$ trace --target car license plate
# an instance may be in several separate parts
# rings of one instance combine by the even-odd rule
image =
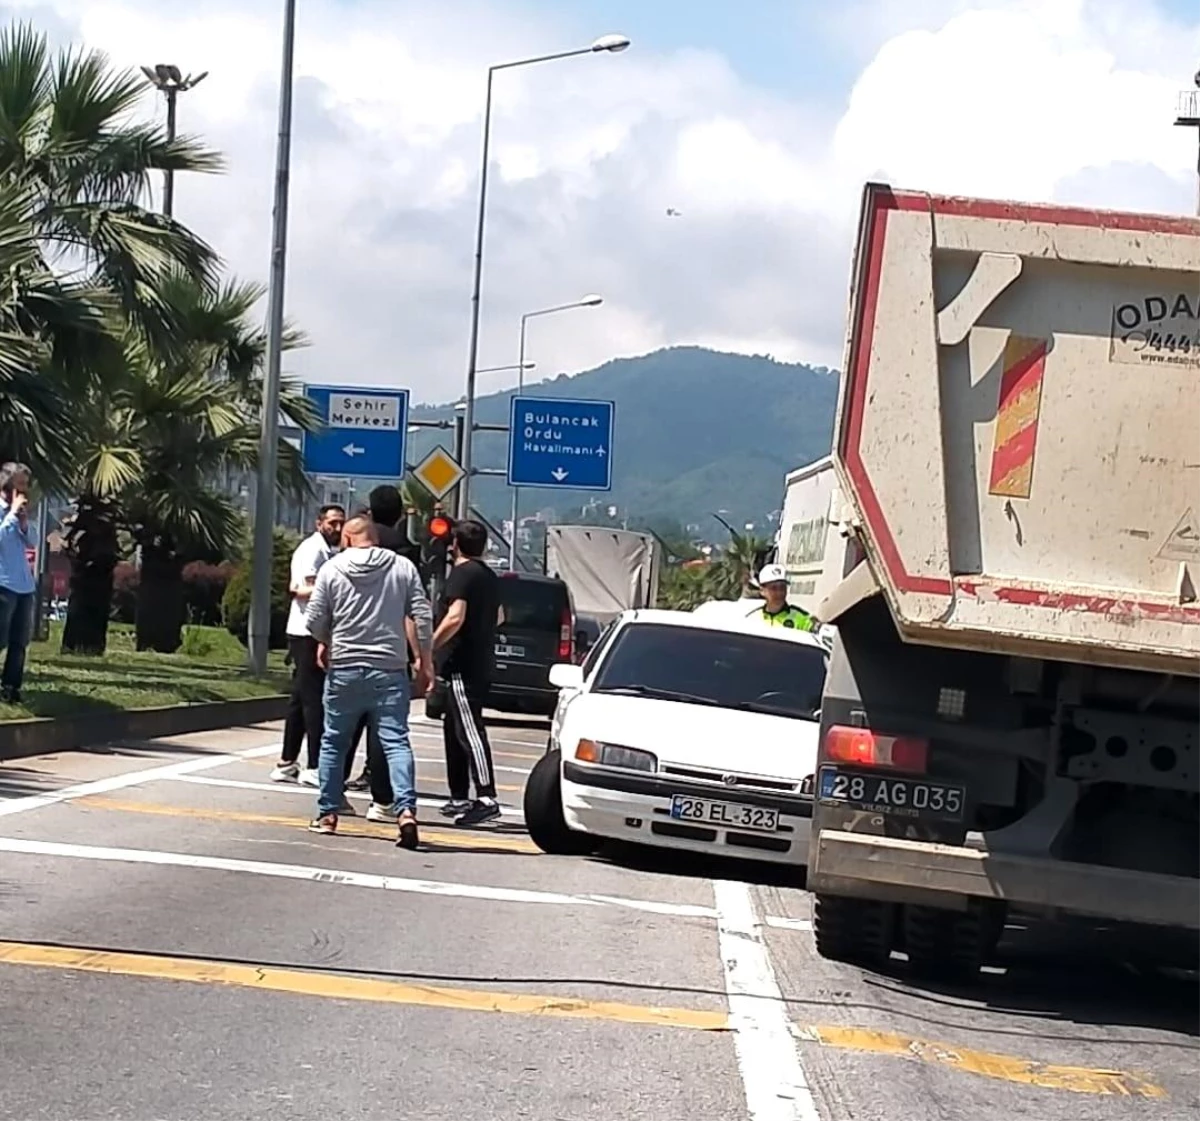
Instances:
[[[496,644],[495,649],[496,657],[520,659],[525,657],[525,647],[506,644]]]
[[[743,830],[761,832],[775,832],[778,828],[779,810],[750,805],[728,803],[675,795],[671,803],[671,815],[674,819]]]
[[[833,767],[821,767],[819,775],[819,798],[822,802],[849,805],[859,809],[918,819],[962,820],[965,803],[965,789],[960,786],[914,778],[901,778],[889,775],[867,775],[843,772]]]

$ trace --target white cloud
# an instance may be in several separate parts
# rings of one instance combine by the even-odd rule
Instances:
[[[315,344],[289,362],[312,380],[409,385],[420,400],[453,400],[463,387],[484,79],[488,63],[587,41],[596,31],[625,30],[635,37],[632,50],[501,73],[497,76],[480,364],[515,362],[519,314],[597,291],[606,297],[602,308],[536,320],[529,340],[540,377],[669,344],[697,342],[839,365],[852,228],[863,178],[884,176],[905,187],[1186,211],[1193,202],[1194,137],[1170,126],[1175,94],[1195,70],[1200,18],[1184,27],[1138,0],[914,0],[913,5],[861,0],[833,8],[809,66],[823,49],[858,59],[841,114],[765,91],[714,54],[686,48],[656,55],[639,47],[635,28],[582,28],[566,10],[469,0],[439,6],[425,0],[306,0],[300,5],[287,306]],[[19,0],[8,5],[99,48],[123,66],[167,61],[212,75],[180,101],[181,128],[202,134],[229,156],[226,176],[177,182],[177,208],[245,277],[265,277],[268,262],[281,9],[276,0],[194,0],[186,7],[143,0]],[[507,374],[483,377],[487,389],[510,384]]]

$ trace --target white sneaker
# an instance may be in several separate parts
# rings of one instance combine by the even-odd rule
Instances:
[[[382,805],[372,802],[366,813],[366,819],[369,821],[390,824],[396,824],[398,820],[398,816],[392,807]]]
[[[315,788],[319,788],[320,783],[317,769],[306,769],[308,768],[299,771],[297,780],[300,784]]]
[[[300,773],[300,769],[297,763],[279,763],[272,771],[269,777],[271,782],[296,782]]]

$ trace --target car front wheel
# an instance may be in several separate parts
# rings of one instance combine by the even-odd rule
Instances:
[[[525,787],[523,805],[526,827],[532,840],[543,852],[556,855],[585,855],[595,850],[599,842],[589,835],[572,831],[567,825],[563,814],[561,792],[561,751],[553,750],[544,754],[531,771]]]

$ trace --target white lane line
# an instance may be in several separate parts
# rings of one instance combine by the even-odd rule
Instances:
[[[801,919],[779,916],[765,916],[763,921],[768,926],[775,928],[804,932],[812,932],[813,927],[811,919]]]
[[[225,766],[239,761],[271,755],[279,751],[277,744],[216,756],[208,756],[117,775],[48,792],[0,801],[0,817],[33,810],[78,798],[102,794],[147,783]]]
[[[236,789],[276,793],[305,795],[311,799],[316,797],[318,791],[314,788],[291,783],[280,783],[258,782],[191,775],[171,776],[171,781],[212,787]],[[439,808],[445,803],[445,799],[429,798],[418,798],[418,805],[430,808]],[[369,803],[372,801],[370,794],[351,791],[346,793],[348,798]],[[501,802],[501,809],[509,816],[524,816],[519,808]]]
[[[816,1104],[801,1064],[788,1013],[772,967],[748,886],[740,882],[717,880],[713,882],[717,914],[719,949],[724,971],[737,1063],[744,1087],[750,1121],[821,1121]]]
[[[0,851],[43,856],[245,873],[271,877],[455,898],[466,898],[509,903],[525,903],[619,908],[637,911],[652,910],[656,913],[674,917],[715,918],[714,908],[607,896],[579,895],[415,879],[317,867],[209,856],[197,854],[85,845],[14,838],[0,838]]]

